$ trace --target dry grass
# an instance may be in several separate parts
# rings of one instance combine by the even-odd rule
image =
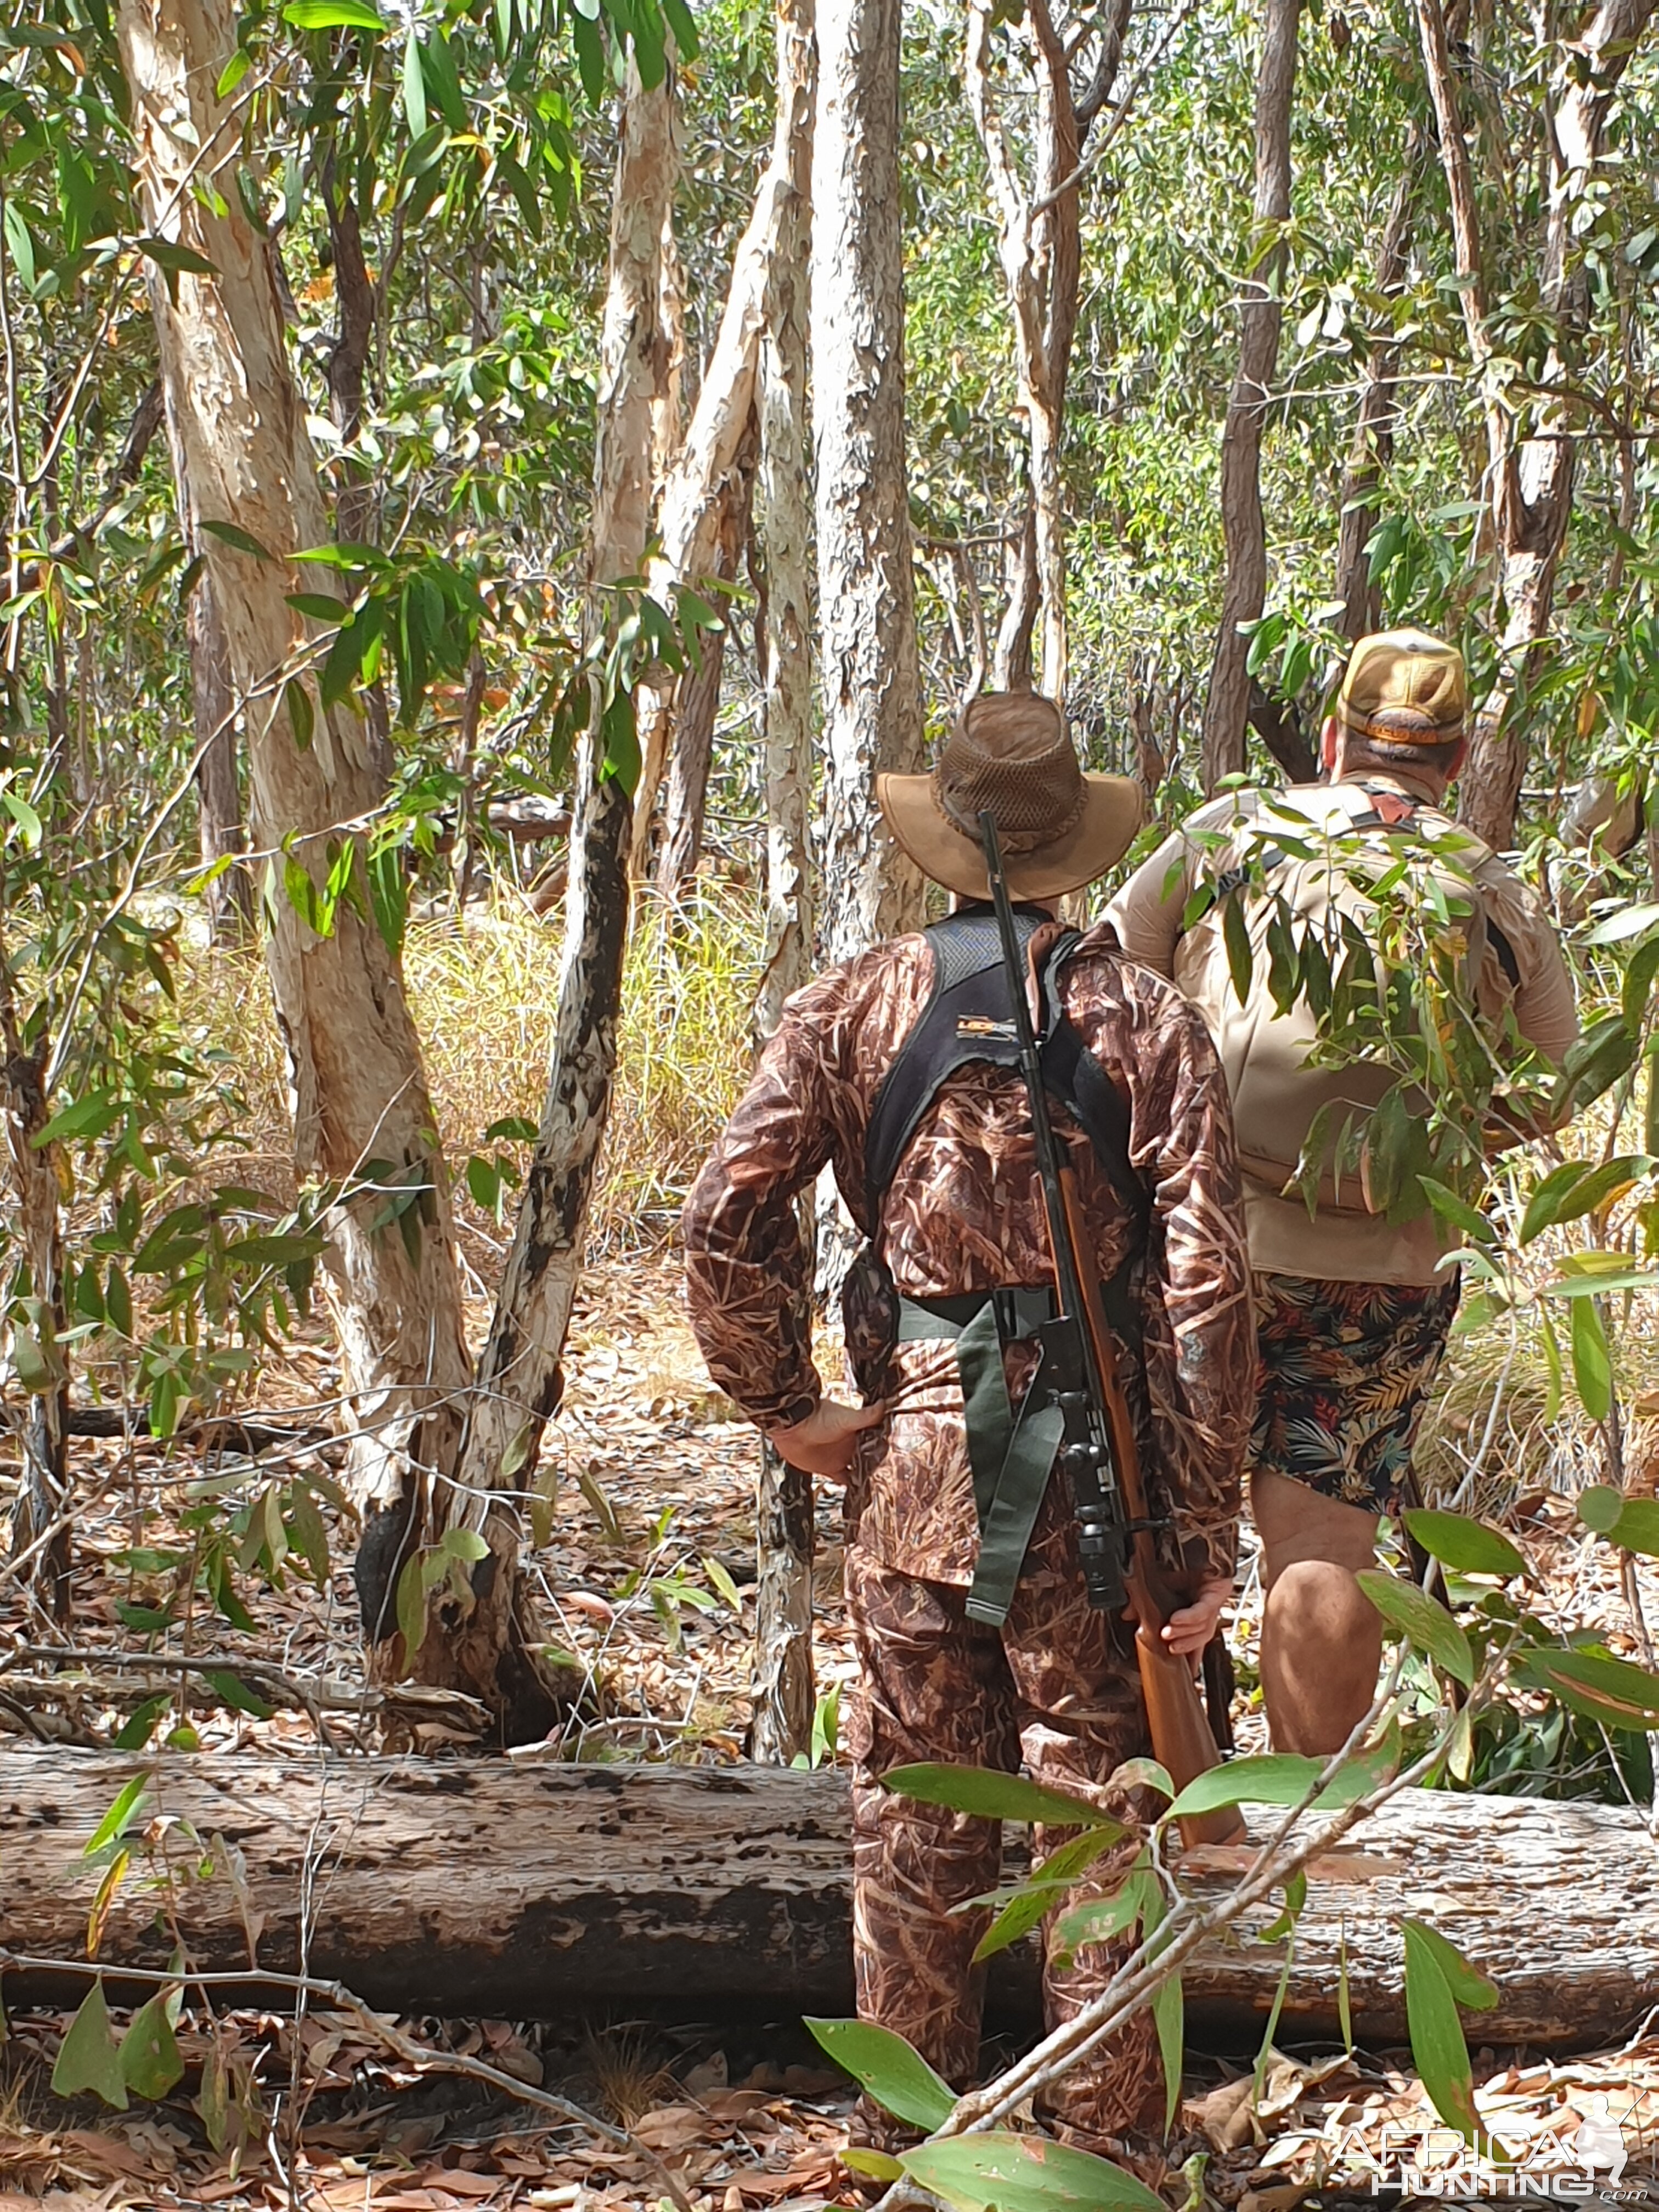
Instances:
[[[684,1192],[735,1100],[750,1064],[749,1012],[758,981],[764,916],[757,894],[708,879],[672,910],[648,896],[638,910],[627,957],[617,1087],[590,1231],[596,1249],[661,1243],[669,1234]],[[508,890],[457,916],[447,913],[412,922],[404,951],[404,973],[447,1154],[456,1174],[495,1121],[539,1115],[557,995],[561,938],[559,918],[538,919]],[[251,1158],[235,1170],[280,1190],[286,1181],[289,1131],[285,1065],[263,969],[254,956],[189,951],[179,975],[180,1024],[195,1041],[226,1053],[247,1097]],[[495,1226],[473,1211],[462,1185],[457,1202],[475,1229]]]

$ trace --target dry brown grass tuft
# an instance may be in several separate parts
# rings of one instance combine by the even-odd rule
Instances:
[[[590,1230],[596,1249],[660,1243],[667,1237],[689,1183],[735,1100],[750,1064],[749,1014],[759,975],[764,911],[756,893],[709,880],[672,909],[648,895],[637,911],[627,957],[617,1088]],[[561,941],[559,918],[538,919],[506,890],[457,918],[452,913],[412,921],[404,951],[404,974],[463,1220],[495,1233],[495,1224],[472,1207],[459,1172],[495,1121],[539,1115],[556,1002]],[[187,951],[179,977],[179,1016],[187,1035],[228,1054],[247,1098],[252,1160],[275,1189],[285,1186],[289,1143],[286,1068],[262,966],[253,954]]]

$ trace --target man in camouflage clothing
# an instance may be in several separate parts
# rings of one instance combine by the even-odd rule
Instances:
[[[982,1979],[970,1962],[987,1916],[953,1909],[998,1885],[998,1826],[887,1793],[881,1775],[921,1759],[1030,1771],[1036,1782],[1104,1802],[1115,1768],[1150,1747],[1129,1627],[1087,1605],[1064,1479],[1048,1481],[1004,1622],[988,1626],[968,1609],[980,1542],[960,1378],[950,1342],[895,1340],[890,1301],[870,1297],[871,1273],[855,1268],[847,1306],[848,1356],[865,1403],[856,1408],[824,1397],[801,1316],[808,1263],[794,1203],[827,1162],[900,1301],[922,1307],[1054,1280],[1026,1094],[1017,1070],[977,1060],[956,1068],[933,1095],[872,1214],[865,1146],[878,1090],[930,998],[934,943],[919,933],[884,944],[825,974],[794,997],[684,1210],[690,1313],[713,1376],[793,1466],[846,1486],[846,1593],[860,1672],[852,1712],[855,1965],[860,2014],[906,2036],[946,2079],[966,2087],[976,2075]],[[1194,1597],[1163,1632],[1175,1650],[1200,1652],[1232,1586],[1241,1458],[1250,1421],[1254,1346],[1248,1268],[1225,1084],[1202,1021],[1167,983],[1124,959],[1103,927],[1085,934],[1057,966],[1063,1012],[1127,1108],[1129,1161],[1151,1197],[1143,1255],[1132,1279],[1146,1376],[1139,1413],[1153,1514],[1169,1516],[1167,1547]],[[969,705],[931,775],[880,779],[889,827],[930,877],[969,902],[988,896],[975,825],[981,807],[996,816],[1012,896],[1035,917],[1034,959],[1060,938],[1051,902],[1101,874],[1127,845],[1139,811],[1133,784],[1082,774],[1059,710],[1035,696],[986,695]],[[1056,2089],[1051,2113],[1072,2139],[1098,2147],[1161,2118],[1161,2086],[1152,2029],[1145,2014],[1115,2045]],[[1055,1128],[1074,1167],[1099,1278],[1113,1279],[1138,1233],[1134,1217],[1077,1122],[1056,1107]],[[1066,2018],[1104,1985],[1115,1954],[1102,1945],[1044,1977],[1049,2023]],[[1002,1340],[1008,1391],[1017,1402],[1035,1364],[1030,1342]],[[880,2141],[880,2118],[866,2107],[861,2132]]]

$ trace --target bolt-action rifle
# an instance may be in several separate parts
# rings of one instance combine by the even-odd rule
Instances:
[[[978,816],[981,836],[1000,933],[1022,1073],[1030,1102],[1054,1277],[1056,1314],[1040,1331],[1042,1382],[1053,1390],[1065,1424],[1060,1459],[1072,1483],[1079,1561],[1091,1607],[1114,1613],[1127,1607],[1137,1623],[1135,1648],[1154,1753],[1179,1790],[1220,1760],[1190,1663],[1163,1644],[1160,1631],[1182,1601],[1164,1575],[1157,1558],[1135,1431],[1119,1374],[1116,1346],[1105,1317],[1073,1170],[1063,1160],[1052,1121],[994,817],[988,810]],[[1236,1808],[1181,1820],[1183,1839],[1188,1844],[1229,1842],[1243,1831]]]

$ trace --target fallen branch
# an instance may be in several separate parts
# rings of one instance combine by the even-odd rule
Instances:
[[[0,1951],[0,1975],[9,1971],[139,1984],[151,1988],[173,1984],[203,1988],[258,1984],[319,2000],[351,2016],[362,2029],[402,2060],[425,2071],[450,2074],[474,2080],[593,2133],[617,2148],[626,2148],[647,2164],[681,2212],[692,2212],[684,2182],[648,2145],[627,2128],[616,2126],[570,2100],[527,2082],[478,2058],[433,2049],[407,2034],[339,1982],[305,1975],[270,1972],[255,1969],[223,1972],[199,1972],[105,1966],[96,1961],[43,1957]]]
[[[414,1682],[364,1686],[334,1678],[285,1670],[271,1662],[237,1654],[176,1655],[121,1651],[97,1648],[24,1644],[0,1658],[8,1698],[48,1697],[68,1690],[152,1692],[165,1677],[230,1674],[259,1686],[267,1694],[307,1711],[319,1725],[325,1712],[368,1714],[391,1710],[453,1712],[481,1730],[490,1718],[483,1702],[461,1691]],[[16,1674],[11,1670],[21,1662],[109,1668],[151,1679],[107,1684],[95,1672],[80,1680]]]

